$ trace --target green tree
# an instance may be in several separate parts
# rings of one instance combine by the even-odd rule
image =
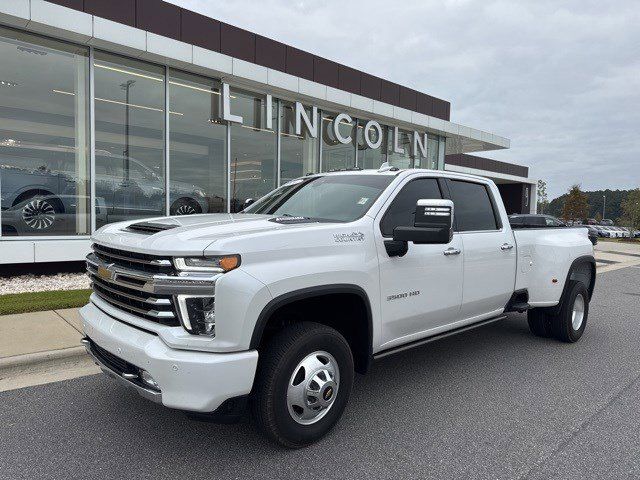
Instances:
[[[544,214],[549,204],[547,193],[547,189],[546,182],[540,178],[537,183],[537,213]]]
[[[562,217],[567,220],[582,220],[586,218],[589,212],[588,198],[586,194],[580,190],[580,185],[577,184],[572,186],[569,190],[565,200],[562,212]]]
[[[602,220],[602,214],[598,211],[595,216],[594,218],[599,225]]]
[[[622,214],[621,221],[626,225],[635,229],[640,229],[640,188],[631,190],[626,197],[621,203]]]

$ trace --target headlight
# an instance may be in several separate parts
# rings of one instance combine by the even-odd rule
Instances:
[[[177,295],[180,318],[184,327],[188,332],[193,334],[215,336],[215,298],[210,296],[199,296]]]
[[[174,258],[174,264],[177,269],[183,271],[196,271],[218,273],[228,272],[240,266],[241,260],[240,255],[227,255],[223,256],[195,257]]]
[[[195,189],[194,192],[194,194],[200,197],[206,197],[206,193],[203,190],[199,189]]]

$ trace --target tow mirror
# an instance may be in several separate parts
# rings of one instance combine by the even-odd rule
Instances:
[[[428,200],[422,199],[417,202],[415,215],[414,226],[399,226],[393,229],[393,241],[413,242],[415,244],[447,244],[452,240],[453,232],[454,205],[451,200],[431,199]]]

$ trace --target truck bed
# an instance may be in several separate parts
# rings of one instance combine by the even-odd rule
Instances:
[[[574,260],[580,256],[593,255],[593,247],[588,237],[587,229],[583,227],[542,227],[540,228],[514,228],[513,233],[517,248],[517,265],[515,283],[515,291],[527,289],[529,293],[529,305],[536,307],[553,306],[559,302],[569,269]]]

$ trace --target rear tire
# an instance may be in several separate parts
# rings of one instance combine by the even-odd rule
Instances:
[[[527,311],[527,317],[528,323],[531,333],[539,337],[546,338],[552,337],[553,333],[549,317],[543,309],[539,308],[535,308]]]
[[[569,343],[577,342],[582,336],[586,326],[589,310],[589,296],[588,291],[584,283],[573,280],[569,280],[565,296],[562,300],[558,313],[549,317],[553,334],[558,340]]]
[[[254,417],[261,430],[274,441],[288,448],[301,448],[318,440],[330,431],[341,417],[348,401],[353,383],[354,371],[352,352],[347,342],[341,334],[333,329],[317,323],[303,322],[287,327],[274,335],[260,353],[260,358],[255,380],[252,407]]]

